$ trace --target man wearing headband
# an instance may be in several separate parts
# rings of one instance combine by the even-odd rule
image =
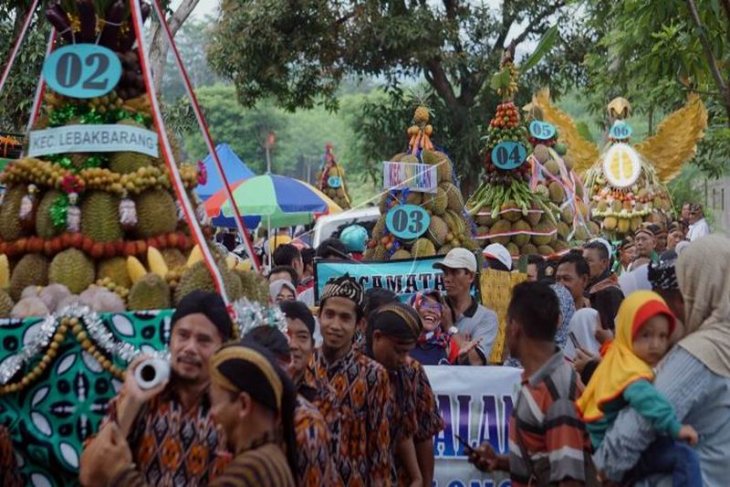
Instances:
[[[443,429],[443,423],[432,388],[422,366],[409,356],[422,330],[422,324],[419,316],[412,307],[398,302],[391,302],[377,309],[369,318],[366,336],[368,355],[376,360],[388,370],[393,400],[395,406],[393,416],[390,421],[391,433],[391,441],[394,446],[395,462],[394,482],[400,485],[411,485],[415,482],[421,482],[424,486],[432,484],[434,467],[433,437]]]
[[[140,356],[129,364],[121,392],[110,402],[108,414],[101,424],[116,423],[121,434],[129,443],[137,469],[148,483],[159,485],[186,484],[205,484],[209,482],[216,459],[215,453],[219,445],[215,426],[211,419],[208,395],[210,376],[208,363],[210,358],[232,335],[233,325],[224,303],[218,294],[201,291],[194,291],[183,298],[172,317],[169,348],[171,375],[170,381],[148,390],[140,389],[134,377],[134,370],[145,358]],[[86,458],[88,452],[96,447],[93,439],[85,450],[80,463],[80,480],[87,485],[97,484],[85,471],[94,460]],[[95,461],[108,462],[110,459],[96,456]],[[170,455],[170,451],[177,451],[177,455]]]
[[[603,239],[597,239],[585,245],[583,255],[590,269],[589,274],[590,278],[586,292],[592,308],[596,309],[599,313],[603,329],[614,330],[614,319],[623,300],[624,296],[618,284],[618,277],[610,271],[610,244]]]
[[[613,271],[619,276],[625,272],[627,272],[631,263],[634,259],[635,255],[635,245],[632,237],[628,236],[621,243],[618,250],[618,258],[615,263]]]
[[[340,483],[345,485],[390,486],[392,461],[390,434],[388,425],[392,412],[392,404],[388,374],[381,365],[354,349],[353,344],[356,329],[363,321],[363,289],[353,278],[346,274],[328,283],[324,288],[320,301],[319,318],[323,341],[322,348],[314,354],[314,378],[330,384],[335,393],[326,407],[325,418],[330,426],[331,439],[331,454],[335,461]]]
[[[687,239],[691,242],[697,240],[697,239],[710,234],[710,228],[704,216],[703,209],[700,204],[691,204],[689,208],[689,217],[688,215],[689,229]]]
[[[648,259],[652,261],[656,260],[658,256],[655,251],[656,247],[656,239],[653,231],[648,226],[644,226],[636,230],[634,237],[636,252],[636,260],[644,259]],[[632,265],[632,271],[636,266]]]
[[[233,459],[209,485],[213,487],[294,487],[293,473],[296,469],[296,444],[294,440],[293,417],[296,394],[292,383],[266,350],[252,344],[234,344],[223,347],[210,358],[210,396],[213,419],[227,441],[226,445],[233,453]],[[111,424],[99,435],[104,440],[98,453],[119,460],[110,465],[105,475],[112,480],[108,484],[120,487],[140,487],[157,484],[148,483],[132,464],[132,457],[127,445],[115,424]],[[176,485],[191,485],[186,483],[172,483]]]

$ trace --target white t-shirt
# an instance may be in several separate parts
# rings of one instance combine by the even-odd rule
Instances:
[[[702,218],[695,223],[689,226],[688,239],[690,242],[702,237],[710,234],[710,229],[708,224],[705,218]]]

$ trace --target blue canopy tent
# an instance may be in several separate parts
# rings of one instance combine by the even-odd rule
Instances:
[[[255,175],[244,162],[236,154],[228,144],[223,143],[216,146],[216,152],[220,161],[229,184],[232,185],[236,182],[249,178]],[[205,185],[198,186],[195,190],[197,195],[204,201],[205,201],[223,188],[223,182],[220,176],[214,160],[210,153],[203,161],[205,167],[207,172],[207,180]],[[212,224],[218,227],[235,228],[235,221],[234,217],[226,217],[221,214],[212,218]],[[260,216],[248,217],[244,215],[244,223],[249,228],[254,228],[260,223]]]

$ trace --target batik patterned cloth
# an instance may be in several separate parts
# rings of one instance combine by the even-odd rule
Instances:
[[[207,394],[202,395],[198,404],[185,410],[169,387],[151,401],[140,413],[132,426],[128,439],[134,462],[149,484],[163,486],[190,486],[207,485],[221,468],[225,462],[217,458],[218,438],[215,425],[210,416],[210,405]],[[117,397],[110,404],[110,410],[102,425],[116,416]]]
[[[333,457],[342,484],[352,487],[369,486],[391,486],[391,470],[392,460],[389,424],[392,414],[391,392],[387,372],[383,367],[361,353],[352,349],[342,358],[330,364],[319,350],[315,356],[314,370],[315,378],[327,381],[334,391],[334,395],[326,400],[331,401],[324,419],[330,427],[331,445],[330,451]]]
[[[340,480],[336,472],[332,457],[330,453],[330,436],[328,428],[323,416],[317,408],[299,394],[295,411],[295,428],[297,448],[297,463],[296,482],[299,487],[337,486]]]

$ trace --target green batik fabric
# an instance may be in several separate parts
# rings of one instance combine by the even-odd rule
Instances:
[[[20,392],[0,396],[0,424],[6,425],[11,434],[14,449],[19,458],[26,485],[43,486],[59,486],[78,485],[78,466],[84,440],[94,434],[105,413],[108,401],[115,396],[122,384],[101,366],[81,345],[69,329],[54,360],[38,379]],[[115,338],[142,350],[162,350],[169,341],[172,310],[113,314],[100,314],[105,327]],[[5,320],[0,322],[0,368],[7,358],[19,352],[32,337],[42,320],[29,319],[25,320]],[[36,365],[47,351],[47,346],[17,373],[9,383],[16,383]],[[123,369],[126,363],[107,354],[100,345],[95,343],[98,349]]]

